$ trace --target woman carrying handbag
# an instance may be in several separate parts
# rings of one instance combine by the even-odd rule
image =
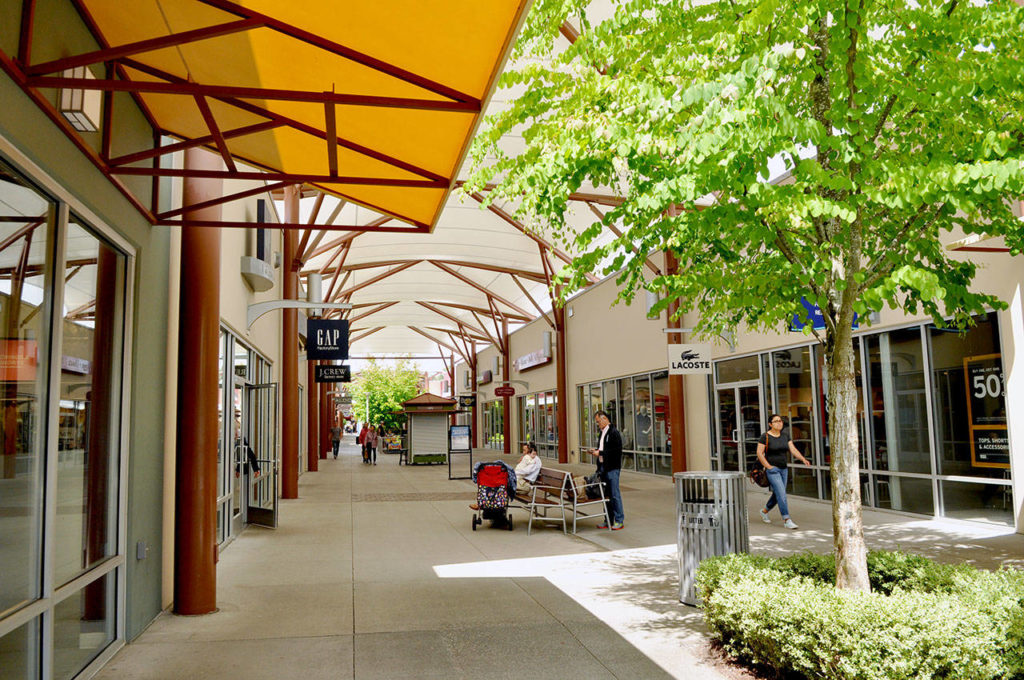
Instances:
[[[782,516],[784,526],[788,529],[797,529],[798,527],[790,517],[786,493],[788,477],[788,457],[789,453],[806,465],[811,464],[796,447],[789,436],[783,433],[784,421],[780,415],[772,414],[769,418],[769,429],[758,441],[756,454],[759,461],[764,468],[768,483],[772,491],[765,508],[759,511],[762,521],[767,524],[771,523],[768,513],[777,505]]]

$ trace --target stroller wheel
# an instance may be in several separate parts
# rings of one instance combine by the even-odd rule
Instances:
[[[514,527],[513,519],[511,515],[508,515],[507,522],[507,530],[512,531]]]
[[[477,525],[479,523],[478,519],[476,515],[474,515],[471,520],[472,528],[473,531],[476,531]]]

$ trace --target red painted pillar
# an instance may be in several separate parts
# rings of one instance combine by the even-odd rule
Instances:
[[[282,316],[282,371],[281,398],[282,406],[281,445],[282,499],[298,499],[298,343],[297,309],[283,309]],[[284,265],[282,298],[288,300],[298,300],[298,272],[295,261],[297,256],[297,233],[292,229],[284,229],[283,234]],[[292,185],[284,189],[285,222],[294,224],[299,222],[300,186]]]
[[[672,445],[671,450],[672,469],[673,473],[687,471],[686,436],[683,375],[669,375],[669,382],[668,422]],[[666,275],[671,276],[676,274],[678,270],[678,262],[671,251],[665,250],[666,266]],[[669,304],[667,311],[668,327],[673,328],[681,328],[680,320],[672,320],[671,316],[676,313],[679,308],[679,301],[674,301]],[[676,344],[682,342],[682,333],[667,333],[667,344]]]
[[[307,462],[309,471],[318,471],[319,451],[319,393],[315,380],[315,368],[318,362],[307,360],[307,383],[306,387],[307,401]]]
[[[478,397],[477,392],[477,359],[475,347],[475,342],[470,342],[470,349],[472,360],[470,367],[470,379],[472,394],[474,397],[471,409],[471,426],[472,448],[478,448],[478,408],[477,401]]]
[[[320,443],[319,454],[321,458],[327,459],[327,450],[330,440],[330,429],[332,420],[331,413],[332,401],[328,392],[332,384],[326,383],[320,383],[317,387],[319,388],[320,402]]]
[[[569,398],[567,384],[567,361],[565,315],[565,308],[556,303],[552,309],[555,324],[556,348],[556,388],[557,392],[556,405],[556,410],[558,438],[558,459],[560,463],[568,463],[568,444],[569,440],[568,413]],[[554,301],[560,296],[560,291],[556,290]]]
[[[504,347],[502,358],[502,379],[507,387],[510,379],[510,339],[508,329],[508,319],[502,318],[502,328]],[[504,445],[503,450],[505,454],[511,453],[511,396],[502,396],[503,410],[503,431]]]
[[[174,612],[186,615],[206,614],[216,610],[216,568],[217,530],[216,524],[219,376],[218,370],[220,257],[221,243],[220,230],[211,228],[186,228],[182,230],[181,261],[178,398],[175,501]],[[183,183],[183,205],[188,206],[223,196],[223,182],[218,179],[186,178]],[[195,170],[222,170],[222,159],[202,149],[190,149],[185,151],[185,168]],[[220,206],[184,213],[188,219],[220,220]]]

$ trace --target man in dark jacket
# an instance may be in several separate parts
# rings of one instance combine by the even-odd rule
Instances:
[[[598,466],[609,493],[607,511],[612,523],[610,528],[615,531],[624,528],[624,513],[619,484],[619,478],[621,470],[622,444],[620,433],[611,423],[607,411],[599,410],[595,415],[595,420],[600,430],[599,443],[597,449],[591,449],[590,453],[598,458]],[[597,527],[604,529],[609,528],[607,524],[602,524]]]

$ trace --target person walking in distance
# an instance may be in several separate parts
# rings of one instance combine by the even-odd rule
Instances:
[[[365,464],[367,458],[366,441],[369,431],[369,427],[368,423],[364,423],[357,436],[357,442],[360,446],[363,461]]]
[[[788,477],[788,457],[789,453],[806,465],[811,464],[796,447],[789,435],[782,432],[785,420],[778,414],[772,414],[769,418],[769,430],[759,438],[756,453],[759,462],[765,469],[768,482],[772,492],[764,508],[760,510],[761,519],[765,524],[770,524],[769,512],[777,505],[782,516],[784,527],[796,530],[798,526],[790,517],[786,492]]]
[[[367,451],[366,452],[366,463],[369,464],[376,465],[377,451],[377,447],[379,440],[378,430],[377,426],[370,426],[366,442]]]
[[[600,409],[595,415],[595,420],[600,430],[599,444],[598,448],[590,450],[591,455],[596,456],[598,460],[598,468],[602,479],[608,488],[609,496],[607,504],[607,511],[612,523],[610,529],[615,530],[621,530],[624,526],[624,510],[619,485],[619,480],[621,469],[622,445],[621,435],[611,422],[607,412]],[[605,523],[598,525],[598,529],[606,529],[610,527]]]
[[[338,458],[340,444],[342,436],[342,429],[335,424],[330,430],[331,440],[334,460]]]

